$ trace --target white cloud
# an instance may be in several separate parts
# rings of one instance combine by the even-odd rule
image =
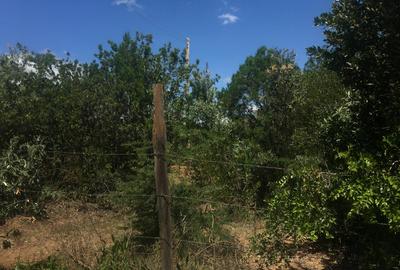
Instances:
[[[239,8],[234,6],[231,6],[230,9],[234,12],[238,12],[239,10]]]
[[[222,79],[222,82],[226,85],[230,83],[231,83],[232,80],[230,76],[228,77],[226,77]]]
[[[222,24],[224,25],[236,23],[239,19],[240,18],[234,15],[229,13],[224,13],[226,14],[223,14],[217,17],[222,20]]]
[[[230,2],[231,1],[226,0],[222,0],[222,4],[223,4],[225,10],[230,10],[234,13],[239,11],[239,8],[235,6],[230,5],[229,1]]]
[[[125,5],[129,10],[133,10],[135,8],[141,8],[141,5],[138,4],[137,0],[113,0],[113,4],[118,6],[123,5]]]

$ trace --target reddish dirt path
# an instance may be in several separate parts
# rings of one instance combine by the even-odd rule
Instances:
[[[52,255],[60,255],[70,257],[76,262],[89,266],[93,266],[102,247],[109,246],[112,242],[112,235],[117,236],[123,234],[127,223],[127,218],[122,215],[112,211],[99,209],[95,204],[85,204],[74,202],[63,202],[47,206],[46,211],[48,215],[48,219],[38,220],[28,217],[18,216],[7,221],[5,225],[0,226],[0,235],[5,236],[8,234],[7,239],[12,242],[11,248],[7,249],[0,249],[0,266],[7,268],[12,268],[18,262],[28,263],[37,262],[45,259]]]

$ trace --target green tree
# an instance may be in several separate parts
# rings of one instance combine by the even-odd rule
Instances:
[[[317,25],[324,27],[326,46],[322,48],[316,48],[312,49],[322,57],[322,61],[331,69],[337,72],[344,82],[352,91],[352,97],[353,102],[351,107],[352,129],[355,133],[352,137],[347,138],[348,142],[365,151],[376,153],[380,151],[380,142],[384,136],[395,131],[400,122],[400,95],[398,95],[400,87],[400,55],[398,51],[400,44],[399,34],[400,22],[400,5],[399,1],[381,0],[340,0],[333,3],[331,12],[324,13],[314,20]]]
[[[270,223],[267,233],[276,230],[296,237],[301,236],[312,240],[333,237],[344,247],[344,257],[340,265],[345,269],[394,269],[399,267],[399,239],[398,235],[399,205],[398,178],[399,142],[398,137],[399,119],[399,72],[400,60],[397,48],[399,47],[400,5],[397,1],[347,0],[340,0],[333,3],[331,12],[325,13],[316,19],[316,24],[324,27],[327,46],[310,48],[311,57],[304,78],[323,71],[325,75],[320,74],[315,78],[304,85],[307,93],[300,89],[300,97],[307,97],[305,102],[300,98],[296,110],[305,116],[310,108],[316,114],[316,121],[320,127],[315,129],[316,133],[310,131],[316,127],[314,122],[301,126],[303,116],[296,126],[295,139],[301,147],[307,149],[308,138],[318,138],[322,147],[316,151],[326,158],[314,163],[310,159],[298,169],[291,172],[277,184],[267,214],[270,219],[276,217],[280,224]],[[321,84],[322,90],[328,92],[326,108],[308,106],[316,101],[311,94],[316,92],[312,88],[326,79],[331,82]],[[332,177],[321,179],[321,161],[333,172]],[[261,243],[265,251],[265,243],[276,244],[268,233]],[[342,95],[334,91],[335,88],[346,93],[342,101],[338,98]],[[307,168],[311,166],[311,171],[318,172],[314,177]],[[308,196],[308,190],[313,190],[313,196]],[[279,217],[280,210],[286,213]],[[338,82],[342,81],[346,90]],[[326,69],[336,72],[330,74]],[[312,156],[316,153],[308,151]]]
[[[294,91],[293,106],[294,130],[292,140],[293,150],[296,155],[300,155],[314,157],[318,157],[322,162],[326,152],[331,150],[326,145],[326,141],[324,141],[322,135],[325,129],[327,120],[338,108],[344,104],[346,95],[346,90],[336,73],[325,68],[316,68],[303,72],[300,78],[300,82],[298,86]]]
[[[221,97],[223,106],[230,118],[237,123],[237,127],[236,131],[239,137],[244,138],[250,138],[261,145],[265,151],[270,151],[279,157],[287,157],[290,155],[289,142],[293,132],[292,117],[292,109],[293,93],[298,84],[298,79],[300,72],[294,61],[294,54],[287,51],[283,51],[261,47],[254,56],[248,57],[237,73],[233,75],[232,81],[223,92]]]

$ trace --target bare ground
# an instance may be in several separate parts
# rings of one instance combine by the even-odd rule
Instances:
[[[108,210],[103,210],[99,208],[94,204],[71,202],[60,202],[46,206],[47,210],[48,218],[41,220],[37,220],[31,217],[17,216],[7,221],[5,225],[0,226],[0,235],[6,238],[11,242],[11,247],[7,249],[0,249],[0,266],[7,269],[15,266],[17,262],[30,263],[41,261],[46,259],[50,256],[59,255],[69,258],[82,266],[91,267],[96,264],[96,259],[102,248],[112,244],[112,235],[117,236],[123,234],[127,223],[126,217],[121,214]]]
[[[0,236],[5,236],[11,243],[11,247],[7,249],[0,249],[0,268],[12,269],[18,262],[27,263],[32,263],[44,260],[51,256],[61,256],[68,259],[70,269],[74,269],[79,265],[92,270],[96,264],[96,260],[101,253],[102,248],[109,246],[113,243],[113,236],[117,237],[125,234],[128,222],[127,217],[114,211],[101,209],[95,204],[72,202],[58,202],[47,206],[46,211],[48,215],[48,219],[36,220],[31,217],[17,216],[7,221],[5,225],[0,226]],[[268,267],[260,265],[260,259],[250,252],[250,236],[262,231],[262,223],[255,224],[232,223],[227,228],[246,252],[247,268],[253,270],[276,270],[281,269],[304,270],[317,270],[330,269],[330,265],[334,264],[334,258],[325,252],[308,249],[301,250],[291,258],[288,264],[281,263]]]
[[[250,252],[250,237],[258,233],[262,232],[263,226],[259,221],[258,223],[245,224],[233,223],[229,226],[227,228],[243,247],[247,252],[246,256],[249,269],[254,270],[321,270],[332,269],[336,263],[334,256],[324,251],[313,249],[309,247],[305,247],[299,251],[292,257],[290,258],[288,263],[281,262],[267,267],[262,264],[260,258]]]

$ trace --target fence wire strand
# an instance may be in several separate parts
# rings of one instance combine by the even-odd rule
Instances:
[[[263,169],[270,170],[275,170],[285,172],[289,170],[289,168],[285,167],[272,166],[253,163],[247,163],[228,161],[222,161],[206,159],[200,159],[198,158],[181,156],[177,154],[164,154],[164,159],[171,163],[182,162],[189,163],[190,166],[195,162],[218,164],[230,166],[246,167]],[[64,155],[70,155],[93,156],[139,156],[150,157],[161,156],[163,155],[152,153],[145,153],[141,152],[129,153],[106,153],[86,152],[64,151],[51,151],[51,150],[47,153],[56,153]],[[332,175],[336,175],[336,173],[327,171],[321,171],[320,174]],[[150,147],[138,148],[135,150],[147,150],[152,149],[152,146],[148,146]]]
[[[265,212],[265,208],[259,208],[256,204],[250,205],[238,202],[229,202],[221,200],[217,200],[210,198],[199,198],[183,196],[166,195],[162,194],[158,195],[154,193],[150,194],[136,194],[125,191],[111,191],[107,193],[91,194],[84,194],[81,198],[99,198],[104,196],[125,195],[130,198],[161,198],[168,199],[172,205],[177,201],[189,201],[196,202],[200,204],[210,204],[216,206],[211,212],[212,217],[212,225],[210,226],[212,233],[208,242],[197,241],[173,237],[174,249],[182,243],[204,247],[195,254],[201,254],[216,246],[230,248],[235,250],[235,256],[237,251],[243,251],[243,247],[239,242],[217,240],[214,235],[215,210],[220,210],[220,207],[231,207],[239,209],[245,209],[254,214],[253,224],[254,230],[253,232],[256,236],[257,218]],[[185,163],[189,166],[197,165],[195,163],[199,162],[215,164],[220,164],[226,166],[244,167],[257,168],[285,172],[289,168],[252,163],[246,163],[230,161],[203,159],[194,157],[182,156],[176,154],[158,154],[152,153],[153,146],[136,147],[130,150],[135,152],[89,152],[50,150],[45,152],[55,154],[61,155],[82,156],[86,157],[95,156],[115,157],[122,156],[127,156],[146,157],[150,158],[155,157],[161,157],[173,164]],[[14,201],[14,204],[23,203],[29,203],[29,195],[35,193],[46,193],[46,191],[39,190],[29,191],[19,190],[20,194],[18,200]],[[134,239],[145,239],[159,241],[163,240],[160,237],[140,235],[129,235]],[[192,223],[195,214],[184,216],[188,219],[183,221]],[[90,220],[94,232],[99,235],[101,234],[96,228],[93,220]],[[145,253],[135,252],[135,254],[151,255],[156,253]],[[335,175],[335,173],[329,172],[319,172],[323,174]],[[179,221],[174,228],[174,235],[179,224]],[[239,196],[232,196],[232,201],[239,198]],[[213,250],[214,263],[216,259],[215,250]],[[100,238],[101,242],[106,245],[104,240]],[[50,193],[56,190],[48,190]],[[198,209],[202,215],[201,209]]]

